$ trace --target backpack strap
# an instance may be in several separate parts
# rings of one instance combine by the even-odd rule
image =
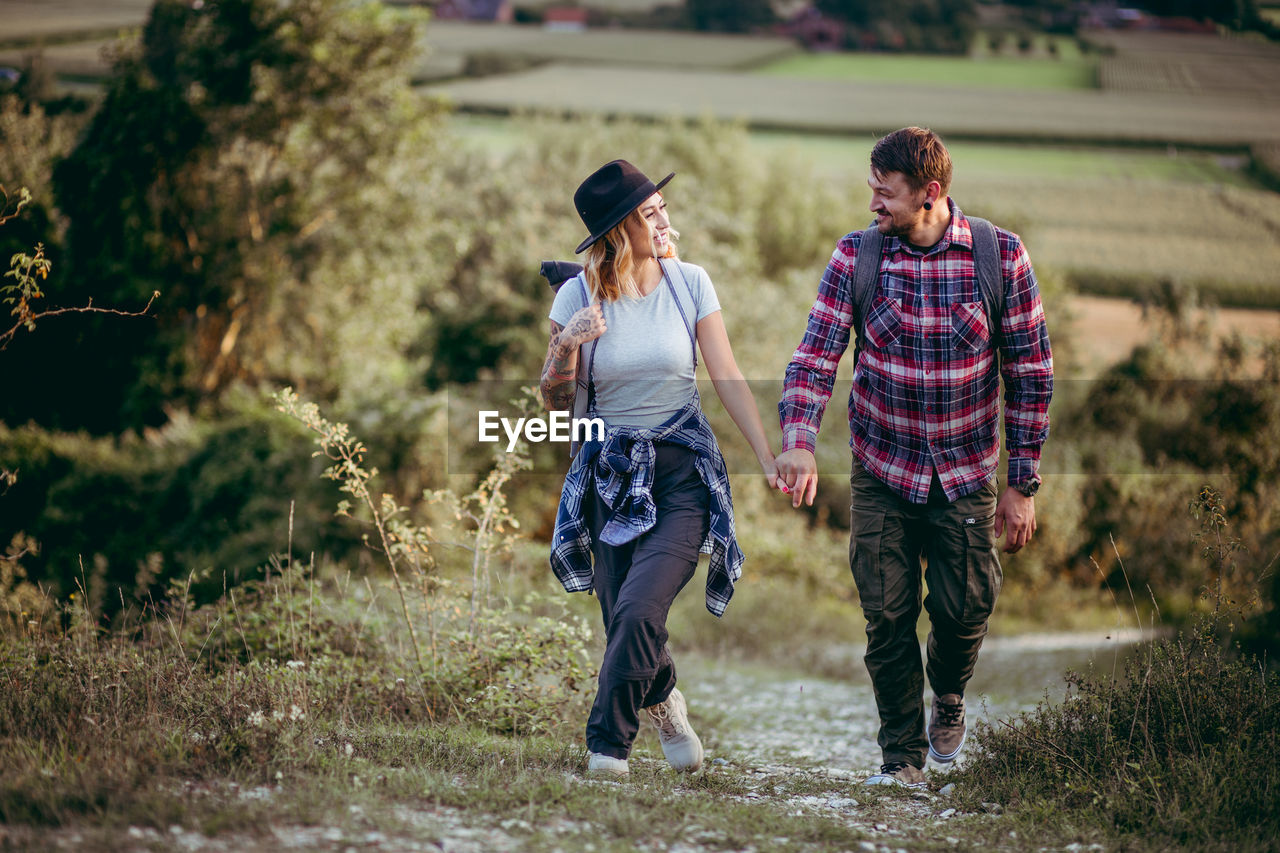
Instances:
[[[998,345],[1002,323],[1004,300],[1004,285],[1002,263],[995,228],[992,223],[983,218],[968,216],[967,219],[971,228],[973,239],[974,263],[980,291],[993,341]]]
[[[1004,285],[1002,264],[995,227],[990,221],[979,217],[966,216],[972,231],[975,272],[993,341],[998,345],[1004,304]],[[878,263],[855,263],[853,287],[853,328],[857,334],[855,352],[861,347],[865,319],[870,313],[877,290],[876,286],[883,245],[883,236],[873,222],[862,234],[858,251],[859,258],[875,258]]]
[[[697,308],[692,287],[684,273],[679,261],[668,259],[659,259],[665,282],[670,289],[680,312],[690,338],[693,356],[693,362],[695,370],[698,363],[697,351],[696,328]],[[683,292],[674,286],[670,272],[673,268],[684,285]]]
[[[854,314],[852,325],[855,335],[855,366],[865,332],[864,323],[872,308],[877,290],[878,273],[882,262],[883,236],[873,221],[861,235],[854,271],[852,307]]]
[[[592,378],[595,349],[595,339],[582,345],[579,351],[579,361],[575,381],[576,385],[573,406],[573,416],[575,420],[588,417],[590,412],[594,410],[594,389]],[[579,273],[576,278],[583,292],[584,306],[590,305],[590,295],[586,285],[585,275]],[[570,456],[576,456],[579,446],[579,442],[570,442]]]

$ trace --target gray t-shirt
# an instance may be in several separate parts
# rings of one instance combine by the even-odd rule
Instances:
[[[680,310],[682,304],[687,312],[690,302],[678,272],[671,270],[671,284],[681,293],[680,304],[665,281],[643,299],[623,299],[603,304],[602,309],[607,330],[596,342],[592,376],[595,385],[597,414],[610,426],[656,427],[668,419],[686,403],[695,389],[695,368],[689,332]],[[697,321],[721,309],[711,280],[703,268],[692,264],[667,261],[670,266],[678,263],[691,291]],[[564,327],[575,312],[586,306],[584,282],[582,275],[566,281],[556,295],[549,318]]]

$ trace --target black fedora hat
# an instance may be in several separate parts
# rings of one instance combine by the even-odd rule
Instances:
[[[578,246],[575,252],[580,253],[607,233],[650,196],[668,183],[675,173],[671,173],[656,184],[628,161],[619,159],[607,163],[581,183],[574,195],[575,207],[591,235]]]

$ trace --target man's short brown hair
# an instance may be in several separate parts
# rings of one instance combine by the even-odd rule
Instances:
[[[952,163],[949,153],[939,136],[928,129],[913,126],[901,129],[885,136],[876,143],[871,154],[871,166],[880,176],[895,172],[901,173],[913,191],[920,191],[931,181],[938,181],[944,195],[948,192],[952,174]]]

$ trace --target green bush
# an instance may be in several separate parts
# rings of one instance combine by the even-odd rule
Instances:
[[[1280,747],[1280,676],[1250,657],[1235,657],[1218,639],[1214,624],[1207,619],[1185,634],[1144,644],[1126,664],[1122,678],[1098,671],[1069,675],[1070,692],[1063,703],[1046,703],[1008,724],[980,725],[975,732],[976,748],[953,778],[960,792],[972,805],[991,800],[1018,808],[1015,814],[1051,816],[1057,827],[1114,826],[1123,842],[1142,849],[1269,850],[1280,835],[1280,765],[1273,759]]]
[[[315,523],[329,514],[323,488],[315,479],[320,470],[294,428],[277,415],[249,405],[213,421],[177,420],[161,431],[116,440],[46,432],[34,426],[10,428],[0,424],[0,467],[17,471],[17,482],[0,497],[0,537],[6,543],[20,531],[39,543],[39,553],[23,558],[29,576],[63,598],[81,585],[104,612],[116,612],[124,599],[143,602],[163,592],[169,580],[199,572],[198,599],[208,602],[225,588],[257,576],[270,555],[286,550],[290,538],[289,519],[291,503],[300,521],[292,532],[295,553],[325,558],[349,555],[360,543],[350,528]]]

